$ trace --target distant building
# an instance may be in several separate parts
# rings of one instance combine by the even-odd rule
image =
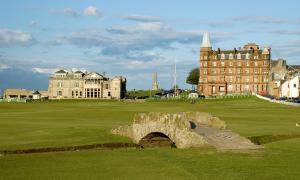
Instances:
[[[41,93],[39,91],[35,91],[33,94],[33,95],[32,99],[37,100],[41,99]]]
[[[22,89],[6,89],[3,95],[5,99],[37,99],[48,98],[49,94],[48,95],[48,91],[38,91]]]
[[[199,98],[199,94],[196,92],[192,92],[188,94],[188,98],[192,99],[196,99]]]
[[[154,73],[153,78],[152,90],[156,91],[159,90],[157,77],[157,73]]]
[[[49,94],[49,99],[121,99],[125,97],[126,89],[126,78],[121,76],[110,79],[101,74],[95,72],[85,73],[80,71],[72,72],[68,72],[64,70],[60,70],[56,72],[55,71],[54,75],[49,78],[49,86],[48,90]]]
[[[280,97],[295,98],[299,98],[300,92],[300,75],[296,75],[295,77],[289,79],[282,83],[281,87],[280,96]]]
[[[198,87],[199,93],[206,96],[247,93],[251,92],[268,94],[269,90],[271,59],[271,48],[266,48],[260,49],[258,45],[251,43],[247,44],[242,48],[230,50],[220,50],[222,49],[213,50],[210,41],[208,33],[204,33],[202,45],[200,51],[200,75]]]
[[[282,82],[283,82],[287,79],[288,75],[288,72],[286,60],[282,59],[277,59],[279,60],[272,60],[271,63],[271,75],[270,90],[270,94],[274,96],[279,97],[280,95],[280,89]]]

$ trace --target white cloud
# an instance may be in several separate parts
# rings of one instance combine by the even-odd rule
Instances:
[[[2,29],[0,29],[0,47],[5,47],[17,45],[22,46],[32,45],[35,41],[35,40],[31,34],[29,33],[18,30]]]
[[[42,68],[34,67],[36,68],[32,68],[32,72],[42,74],[52,74],[58,70],[58,68]]]
[[[75,17],[79,15],[76,11],[71,8],[64,8],[63,10],[63,14],[67,16],[70,16]]]
[[[11,68],[9,66],[4,64],[0,64],[0,71],[3,70]]]
[[[144,60],[148,60],[152,57],[154,58],[157,56],[144,52],[151,51],[155,49],[173,49],[172,44],[176,43],[183,44],[199,44],[203,33],[199,32],[179,32],[174,30],[166,24],[160,23],[154,22],[156,23],[150,22],[152,23],[138,23],[134,25],[130,26],[113,27],[109,29],[103,30],[93,30],[77,32],[73,32],[69,34],[62,36],[57,37],[54,45],[68,43],[82,48],[86,48],[99,47],[103,55],[108,56],[112,56],[121,58],[136,59],[141,60],[145,58]]]
[[[75,10],[71,8],[67,7],[61,10],[62,9],[50,9],[50,11],[49,11],[51,14],[60,15],[68,16],[73,17],[77,17],[81,15]]]
[[[149,16],[147,16],[132,14],[134,15],[128,15],[123,17],[123,19],[128,20],[140,22],[160,22],[161,20],[161,18]]]
[[[98,8],[94,6],[90,6],[86,8],[85,7],[83,14],[86,16],[98,16],[98,17],[102,16],[102,13],[97,9]]]
[[[32,27],[37,27],[37,22],[33,20],[29,22],[29,26]]]

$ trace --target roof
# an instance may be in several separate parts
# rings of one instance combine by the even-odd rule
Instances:
[[[84,73],[81,71],[77,71],[74,73]]]
[[[208,32],[204,32],[203,36],[202,45],[201,47],[211,47],[210,39],[209,34]]]
[[[42,94],[38,91],[36,91],[32,94],[35,95],[40,95]]]
[[[289,68],[298,69],[300,69],[300,65],[288,65]]]
[[[62,69],[56,72],[54,73],[68,73],[64,70]]]

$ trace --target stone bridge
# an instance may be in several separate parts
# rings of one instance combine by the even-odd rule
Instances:
[[[178,148],[200,147],[208,144],[213,146],[220,150],[251,149],[257,149],[262,147],[254,144],[248,139],[238,134],[226,129],[225,123],[216,117],[214,117],[207,113],[196,112],[168,113],[150,112],[152,113],[142,113],[136,114],[132,125],[128,126],[124,126],[111,130],[113,134],[130,137],[135,143],[142,144],[145,142],[164,140],[168,140]]]
[[[215,127],[221,129],[225,129],[225,123],[217,118],[212,116],[207,113],[194,112],[174,113],[175,114],[167,113],[152,112],[150,113],[140,113],[135,115],[133,123],[131,126],[122,126],[116,129],[112,130],[112,133],[132,138],[135,143],[140,143],[142,140],[149,139],[159,136],[164,137],[168,137],[171,141],[175,143],[176,147],[180,148],[199,147],[205,145],[207,143],[203,136],[193,131],[197,124],[199,123]]]

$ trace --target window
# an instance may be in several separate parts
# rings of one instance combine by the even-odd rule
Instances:
[[[61,88],[62,86],[62,82],[58,82],[57,85],[57,87]]]
[[[212,63],[214,67],[218,65],[217,64],[215,61],[213,62]]]
[[[229,82],[233,82],[233,77],[231,75],[229,78]]]
[[[229,54],[229,59],[231,59],[231,61],[234,57],[232,53]]]
[[[295,89],[297,87],[298,86],[294,83],[293,85]]]
[[[248,77],[246,77],[246,81],[247,83],[250,82],[250,78]]]
[[[220,92],[225,92],[225,87],[224,86],[220,86],[219,89]]]
[[[225,62],[223,61],[221,61],[221,66],[225,67],[223,66],[225,66]]]
[[[233,66],[233,62],[231,60],[229,63],[229,66]]]
[[[74,87],[79,87],[79,82],[75,82],[74,85]]]
[[[237,74],[240,74],[241,70],[239,69],[237,69]]]
[[[232,69],[228,69],[229,74],[232,74]]]
[[[207,66],[207,62],[203,62],[203,67],[206,67]]]
[[[238,62],[238,63],[239,68],[242,64],[241,62]]]
[[[62,91],[57,91],[57,96],[62,96]]]
[[[246,66],[250,66],[250,62],[248,60],[246,63]]]
[[[268,77],[266,75],[264,78],[264,82],[268,82]]]
[[[217,74],[217,73],[216,69],[212,69],[212,74]]]
[[[254,64],[257,68],[258,65],[258,62],[254,62]]]
[[[249,69],[245,69],[245,73],[248,74],[250,73],[250,70]]]
[[[233,89],[232,85],[228,85],[228,91],[230,91],[230,93]]]
[[[220,73],[223,74],[225,73],[225,69],[220,69]]]
[[[111,93],[109,91],[108,94],[109,98],[111,95]]]
[[[105,84],[105,89],[109,89],[109,85],[107,84]]]
[[[241,54],[239,52],[237,55],[237,59],[241,59]]]
[[[258,77],[256,75],[254,78],[254,82],[258,82]]]
[[[240,83],[241,78],[239,77],[237,77],[237,82]]]
[[[72,91],[72,97],[74,97],[74,91]]]
[[[254,74],[258,74],[258,69],[255,68],[254,70]]]
[[[207,70],[203,70],[203,74],[207,74]]]
[[[246,53],[245,59],[250,59],[250,54],[248,53]]]

